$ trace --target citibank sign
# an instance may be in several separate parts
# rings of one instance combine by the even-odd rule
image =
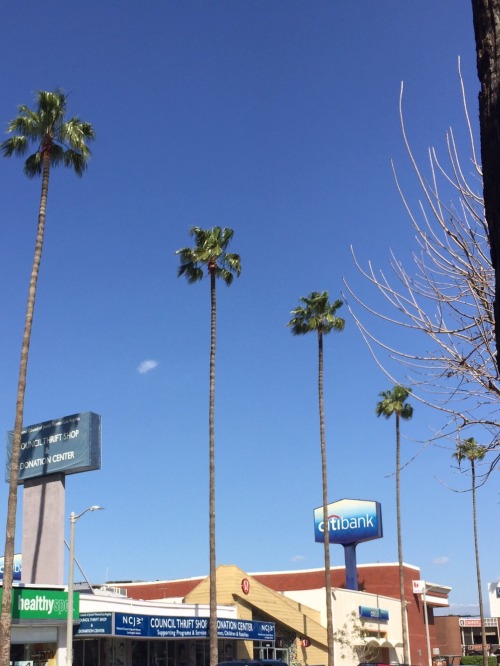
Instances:
[[[382,525],[381,506],[379,502],[363,500],[343,499],[327,505],[327,520],[325,521],[323,515],[323,506],[314,510],[315,542],[324,542],[326,533],[328,533],[328,539],[330,543],[343,544],[354,544],[378,538],[383,537]]]

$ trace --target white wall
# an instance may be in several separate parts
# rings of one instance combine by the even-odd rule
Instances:
[[[500,581],[488,584],[490,611],[490,617],[500,617]]]
[[[395,599],[374,594],[337,588],[332,588],[332,605],[334,632],[346,626],[348,630],[352,627],[351,615],[353,612],[358,619],[360,606],[380,609],[388,611],[389,621],[371,620],[364,620],[363,626],[367,630],[386,635],[386,639],[376,641],[379,646],[389,648],[389,661],[403,662],[400,602]],[[326,627],[326,603],[325,588],[321,589],[285,592],[285,596],[319,611],[321,615],[321,623]],[[336,663],[340,663],[344,666],[357,666],[359,659],[353,651],[343,647],[336,641],[334,657]],[[351,639],[352,643],[356,639]]]

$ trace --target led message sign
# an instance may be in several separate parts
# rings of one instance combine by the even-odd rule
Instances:
[[[70,474],[98,469],[101,467],[101,417],[91,412],[67,416],[58,419],[29,426],[23,429],[21,440],[21,449],[19,467],[19,483],[23,483],[27,479],[58,473]],[[8,435],[6,473],[6,481],[9,482],[13,442],[13,430]]]
[[[382,524],[381,507],[379,502],[362,500],[342,499],[327,506],[328,515],[327,520],[329,542],[340,544],[354,544],[382,537]],[[325,522],[323,518],[323,506],[314,510],[315,542],[324,542],[325,536]]]

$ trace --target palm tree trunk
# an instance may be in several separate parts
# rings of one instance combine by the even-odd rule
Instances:
[[[328,506],[327,466],[325,433],[324,410],[323,371],[323,338],[321,329],[318,329],[318,386],[319,408],[322,479],[323,509],[324,533],[325,588],[326,590],[326,608],[327,630],[328,660],[328,666],[333,666],[334,660],[333,624],[332,613],[331,574],[329,539],[329,526],[327,506]]]
[[[43,244],[50,169],[50,153],[46,150],[43,154],[43,166],[41,196],[39,210],[37,234],[28,295],[20,361],[13,442],[10,471],[5,542],[2,605],[0,619],[0,666],[10,666],[12,588],[13,584],[13,568],[16,526],[17,498],[22,429],[23,425],[25,392],[29,351],[38,277],[41,259]]]
[[[209,577],[210,583],[209,599],[210,603],[209,643],[210,647],[210,666],[216,666],[218,658],[217,613],[216,570],[215,518],[215,447],[214,424],[215,390],[215,363],[216,341],[216,282],[215,269],[210,269],[211,298],[211,331],[210,354],[210,380],[209,403],[209,547],[210,573]]]
[[[472,486],[473,521],[474,535],[475,555],[477,579],[478,593],[479,607],[481,626],[482,647],[483,655],[483,666],[488,666],[487,644],[485,626],[485,621],[483,601],[479,554],[477,522],[476,495],[475,467],[473,458],[471,460]]]
[[[410,663],[409,657],[406,618],[406,608],[405,593],[403,559],[401,519],[400,490],[400,424],[399,413],[396,412],[396,498],[397,520],[398,563],[399,565],[399,581],[400,593],[401,615],[403,650],[403,661],[405,665]]]

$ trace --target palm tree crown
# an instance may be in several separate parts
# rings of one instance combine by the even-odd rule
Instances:
[[[379,395],[382,399],[376,406],[376,412],[377,416],[383,416],[388,419],[395,413],[398,416],[405,420],[411,419],[413,415],[413,407],[409,404],[406,401],[411,392],[411,389],[397,384],[392,391],[382,391]]]
[[[77,116],[65,121],[67,96],[60,91],[53,92],[39,91],[37,95],[37,110],[35,111],[24,105],[18,107],[19,115],[8,124],[8,132],[14,134],[0,145],[0,149],[5,157],[24,156],[27,152],[30,145],[35,145],[37,150],[25,160],[24,171],[25,175],[31,178],[43,173],[43,154],[49,154],[51,166],[63,165],[73,169],[77,175],[81,176],[87,167],[87,161],[91,154],[86,142],[95,138],[91,123],[81,121]]]
[[[178,277],[185,275],[189,283],[193,283],[203,278],[203,266],[207,265],[208,273],[220,278],[229,286],[233,280],[234,274],[239,276],[241,272],[240,255],[226,252],[227,247],[232,238],[234,233],[232,229],[217,226],[206,230],[199,227],[190,228],[190,233],[194,238],[197,245],[193,248],[185,247],[175,253],[180,255],[181,264],[178,270]]]
[[[343,304],[341,300],[337,300],[332,303],[329,302],[329,297],[328,292],[312,292],[306,297],[301,297],[299,300],[304,304],[291,311],[292,317],[288,325],[292,330],[292,335],[300,335],[308,333],[312,331],[317,331],[326,334],[334,330],[340,332],[344,330],[345,324],[344,319],[336,316],[336,312]]]
[[[470,437],[462,442],[457,443],[456,450],[453,454],[453,457],[457,459],[459,466],[462,460],[467,459],[473,467],[476,460],[483,460],[487,452],[487,447],[478,444],[474,438]]]

